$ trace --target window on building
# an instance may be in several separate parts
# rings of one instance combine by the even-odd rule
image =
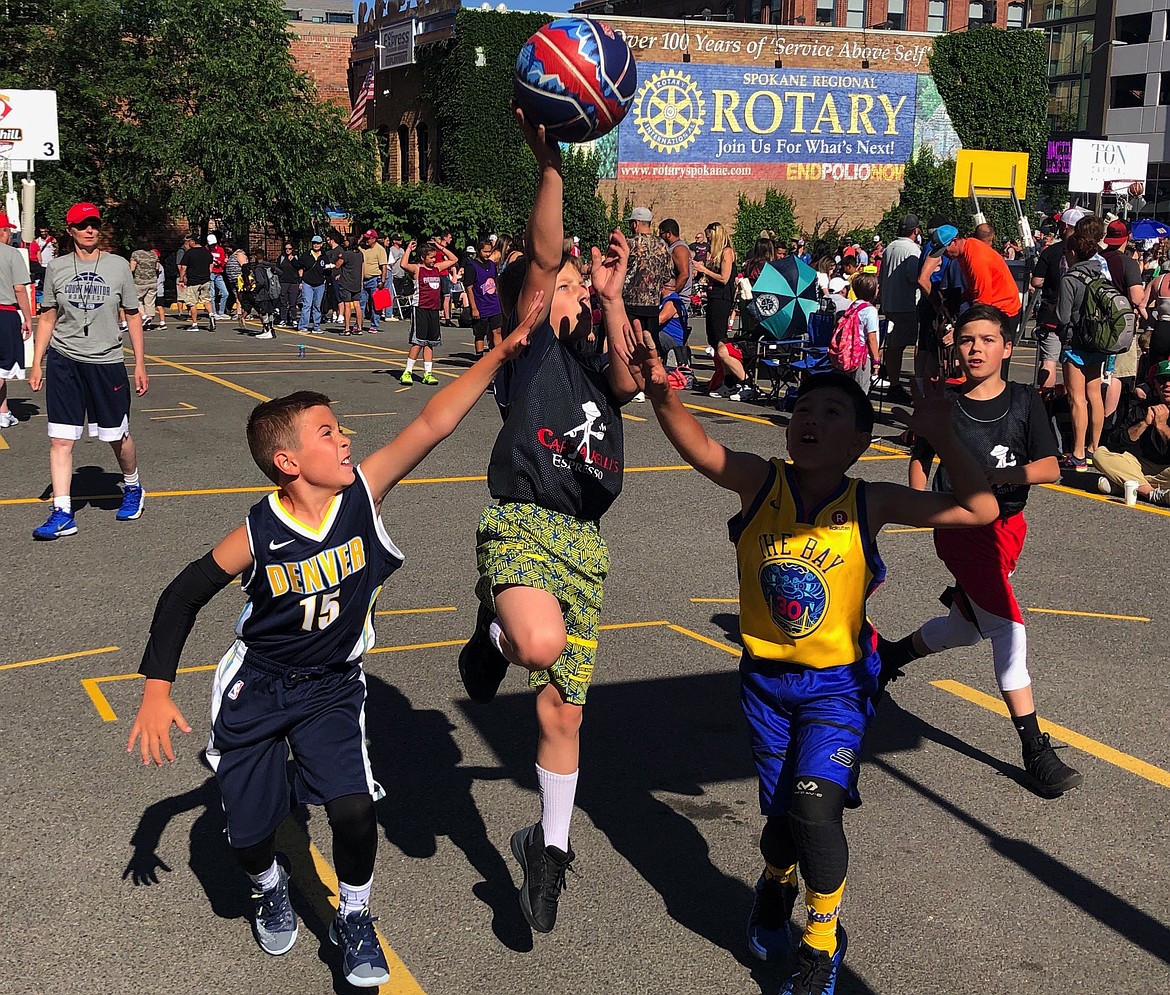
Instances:
[[[864,28],[866,25],[866,0],[847,0],[846,23],[846,27],[851,28]]]
[[[1170,104],[1170,72],[1161,72],[1160,77],[1159,99],[1158,102],[1162,106]]]
[[[1080,24],[1069,24],[1063,26],[1047,29],[1046,34],[1048,53],[1048,75],[1052,77],[1066,75],[1080,75],[1083,69],[1086,74],[1090,67],[1089,52],[1094,48],[1092,27]]]
[[[286,10],[285,13],[289,22],[296,22],[301,20],[301,16],[299,11],[291,10]]]
[[[1007,21],[1006,25],[1008,29],[1022,29],[1024,26],[1026,5],[1023,3],[1009,3],[1007,9]]]
[[[1143,44],[1151,42],[1152,16],[1150,12],[1115,17],[1115,38],[1119,41],[1129,44]]]
[[[1050,130],[1054,132],[1074,132],[1080,130],[1079,122],[1081,113],[1080,102],[1080,81],[1060,81],[1051,87],[1048,111]]]
[[[946,0],[930,0],[928,7],[927,31],[933,33],[941,33],[946,31],[947,8],[947,4]]]
[[[349,24],[353,23],[353,15],[349,13],[331,13],[327,12],[325,18],[326,23],[340,23]]]
[[[430,153],[428,127],[425,122],[420,122],[415,126],[418,161],[418,178],[420,182],[427,182],[430,178]]]
[[[399,170],[399,184],[406,185],[410,183],[410,166],[409,157],[410,129],[405,125],[401,125],[397,130],[397,143]]]
[[[889,0],[887,8],[887,25],[890,30],[904,30],[905,26],[905,0]]]
[[[985,21],[985,7],[982,0],[975,0],[968,5],[968,28],[974,28],[982,25]]]
[[[816,24],[823,26],[836,26],[836,7],[835,0],[817,0],[816,15]]]
[[[1110,107],[1114,109],[1143,107],[1145,103],[1146,77],[1144,73],[1114,77],[1111,81]]]

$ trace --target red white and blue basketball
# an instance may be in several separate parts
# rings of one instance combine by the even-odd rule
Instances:
[[[544,126],[548,135],[563,142],[588,142],[603,136],[619,124],[631,106],[637,85],[637,73],[634,57],[624,40],[606,24],[582,18],[562,18],[550,22],[530,37],[521,50],[515,66],[514,96],[529,122]]]

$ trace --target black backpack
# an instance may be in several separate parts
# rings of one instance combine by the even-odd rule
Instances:
[[[273,300],[280,298],[280,279],[279,272],[272,263],[265,261],[255,265],[252,272],[256,298],[260,300]]]

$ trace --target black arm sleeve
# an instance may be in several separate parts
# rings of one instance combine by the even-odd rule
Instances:
[[[212,553],[208,552],[204,557],[189,564],[168,586],[159,598],[150,629],[150,636],[138,672],[148,678],[174,682],[183,646],[194,624],[197,612],[233,580],[214,560]]]

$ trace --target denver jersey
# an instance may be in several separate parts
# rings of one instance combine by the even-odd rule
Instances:
[[[244,575],[243,588],[250,598],[235,628],[249,655],[257,654],[272,666],[300,669],[339,667],[358,660],[375,641],[371,612],[384,581],[403,563],[403,555],[388,536],[359,467],[354,483],[336,496],[319,530],[313,530],[286,512],[274,492],[251,508],[245,521],[254,564]]]
[[[736,547],[740,589],[740,626],[744,645],[752,657],[821,669],[852,664],[870,655],[874,633],[865,614],[866,599],[885,577],[885,568],[868,533],[864,481],[847,478],[819,507],[804,510],[792,478],[792,466],[773,458],[768,479],[748,510],[729,521],[729,530]]]

